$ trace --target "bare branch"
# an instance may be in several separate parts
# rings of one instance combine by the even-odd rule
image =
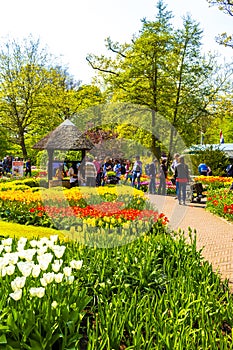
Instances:
[[[86,59],[87,61],[94,70],[98,70],[98,71],[106,73],[113,74],[118,76],[119,74],[113,71],[106,69],[104,69],[100,67],[95,66],[91,60],[89,56],[87,56]]]

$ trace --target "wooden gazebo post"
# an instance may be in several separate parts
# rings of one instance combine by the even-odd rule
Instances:
[[[48,180],[52,180],[53,176],[53,158],[54,150],[52,149],[47,149],[48,155]]]

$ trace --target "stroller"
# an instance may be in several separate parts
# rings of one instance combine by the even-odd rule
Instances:
[[[187,184],[186,193],[187,199],[191,201],[189,202],[194,202],[201,203],[201,199],[205,197],[204,193],[203,195],[204,190],[202,184],[203,183],[194,182],[192,179],[188,185]]]
[[[115,184],[113,185],[119,184],[119,179],[120,181],[119,177],[118,177],[114,175],[108,175],[106,181],[107,184]]]

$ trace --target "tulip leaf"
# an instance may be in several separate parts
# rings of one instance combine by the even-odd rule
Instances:
[[[1,334],[3,335],[0,335],[0,344],[7,344],[7,340],[5,334]]]

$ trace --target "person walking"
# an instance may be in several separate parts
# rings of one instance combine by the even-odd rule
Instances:
[[[77,186],[78,186],[78,171],[77,166],[75,162],[72,162],[72,164],[68,171],[68,175],[70,178],[70,188]]]
[[[179,198],[178,197],[179,189],[179,182],[176,181],[175,176],[175,172],[176,166],[177,166],[179,162],[179,158],[180,154],[178,153],[176,153],[175,152],[173,161],[171,165],[171,170],[173,174],[174,183],[176,187],[176,195],[175,199]]]
[[[166,180],[168,172],[168,171],[166,163],[166,159],[162,159],[161,162],[159,170],[159,177],[160,181],[158,189],[158,194],[161,195],[166,195]]]
[[[127,159],[125,165],[125,179],[124,183],[125,185],[129,178],[131,181],[131,172],[132,174],[131,168],[131,164],[130,160]]]
[[[137,179],[137,189],[140,189],[140,178],[142,174],[142,163],[138,154],[135,158],[136,159],[133,165],[132,172],[132,179],[131,181],[132,187],[135,187],[135,182]]]
[[[96,185],[96,180],[97,172],[96,168],[94,164],[91,160],[92,159],[88,158],[87,159],[85,166],[85,180],[86,186],[95,187]]]
[[[182,204],[181,201],[182,198],[183,204],[184,205],[186,205],[186,187],[189,180],[189,170],[187,165],[184,160],[184,156],[180,156],[179,158],[179,162],[176,167],[175,172],[176,181],[179,183],[179,187],[178,200],[180,205]]]
[[[148,173],[150,177],[149,188],[149,193],[151,194],[155,194],[156,192],[156,179],[157,167],[157,163],[158,163],[157,159],[154,159],[150,165],[149,166]]]
[[[26,178],[28,174],[31,178],[32,173],[31,175],[31,161],[29,158],[26,162],[25,166],[26,168],[25,174]]]
[[[102,162],[98,161],[97,157],[95,157],[93,163],[95,166],[97,174],[96,177],[96,186],[101,186],[101,178],[102,174],[101,163]]]

